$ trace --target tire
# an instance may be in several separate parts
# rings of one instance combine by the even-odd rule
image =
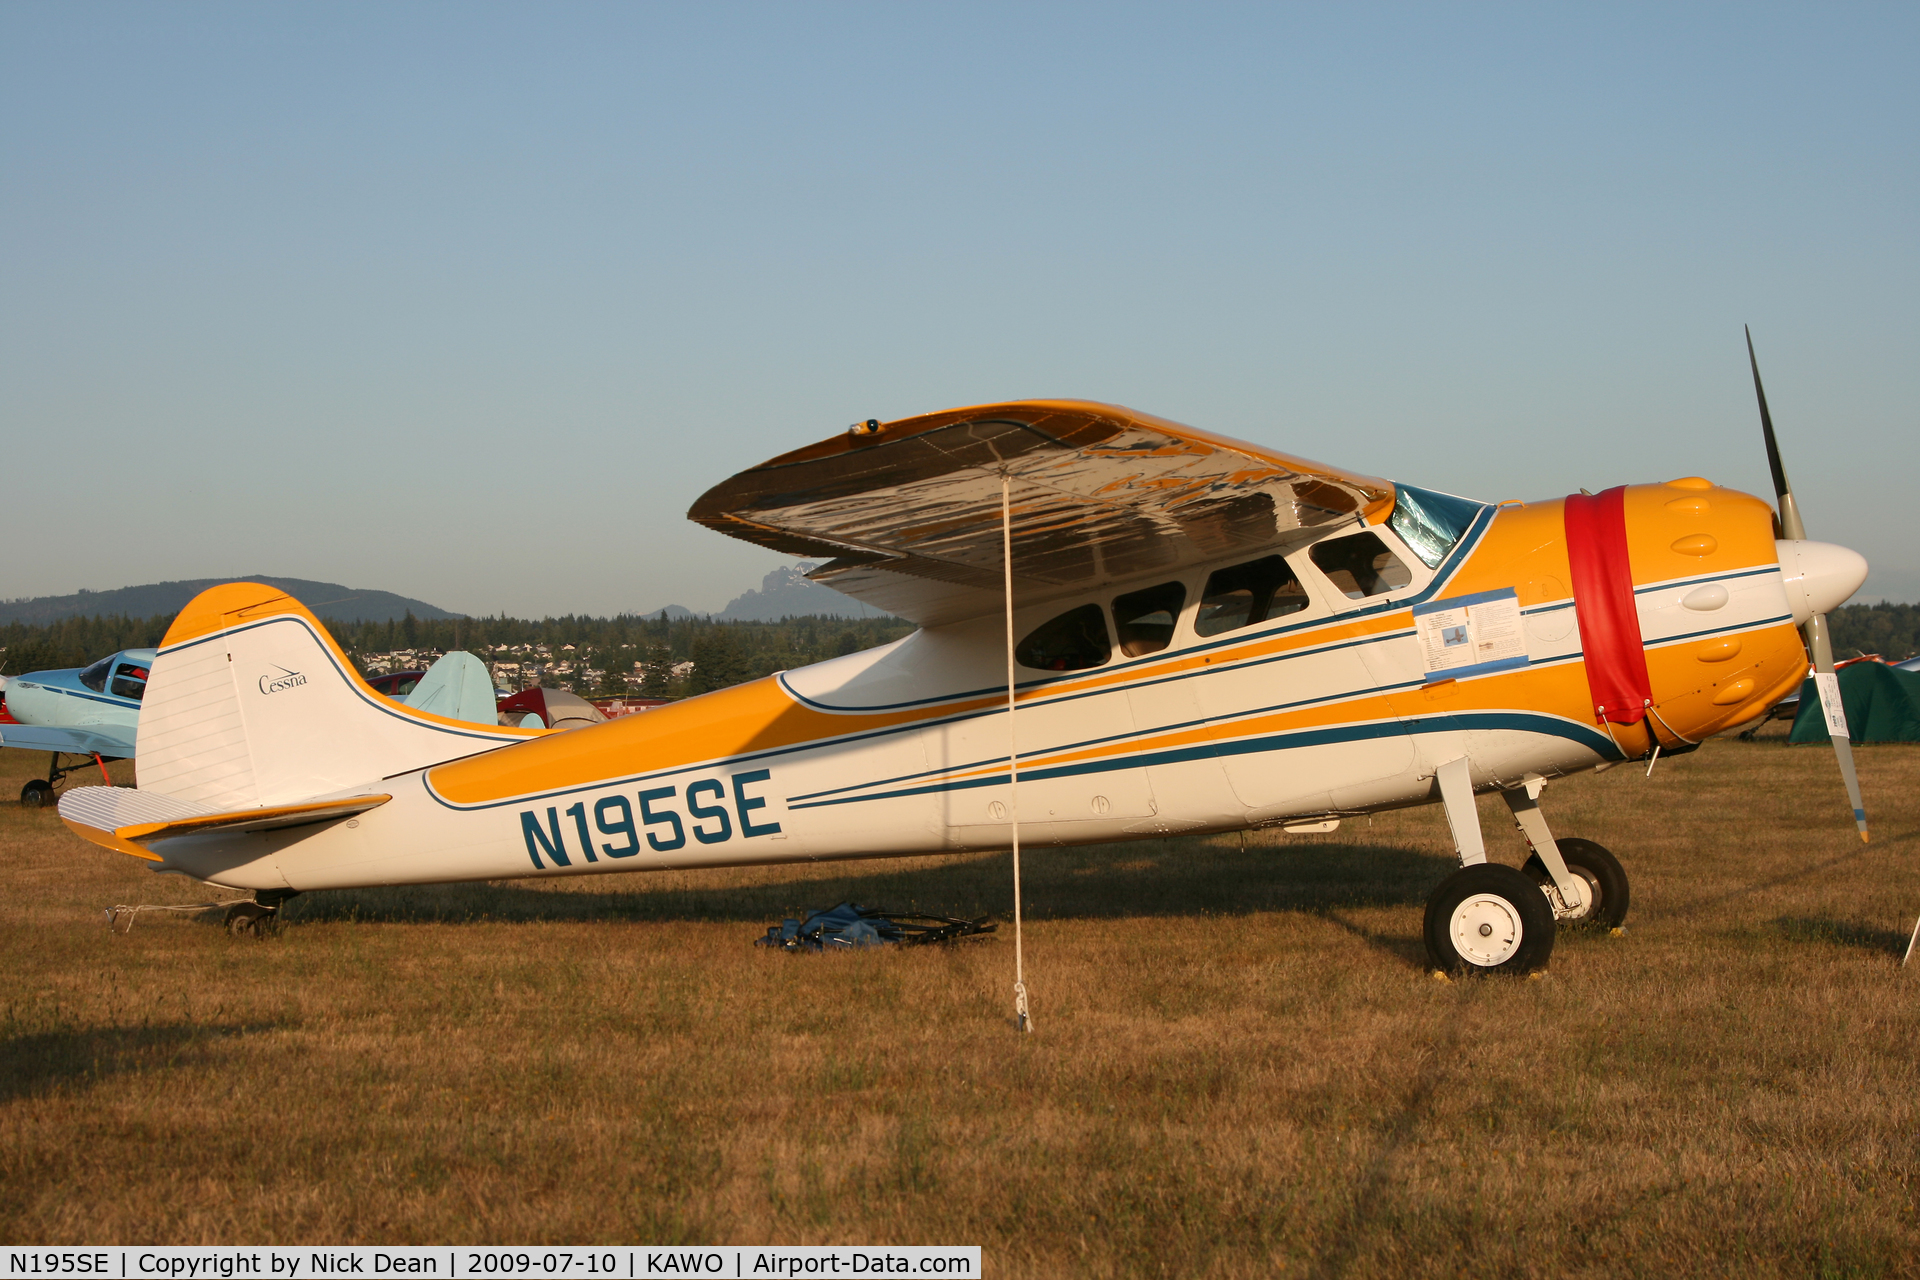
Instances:
[[[50,784],[42,779],[33,779],[28,781],[22,789],[19,802],[26,808],[38,808],[49,807],[56,802],[54,790]]]
[[[264,938],[274,932],[277,922],[275,912],[254,902],[239,902],[228,908],[225,923],[229,933],[236,937]]]
[[[1545,968],[1553,948],[1556,930],[1552,907],[1535,882],[1516,868],[1484,862],[1455,871],[1437,887],[1427,902],[1424,932],[1428,955],[1435,968],[1447,973],[1482,973],[1526,974]]]
[[[1624,924],[1630,901],[1630,885],[1625,871],[1612,853],[1598,843],[1578,838],[1564,838],[1555,842],[1570,871],[1587,883],[1589,901],[1578,913],[1559,917],[1563,927],[1613,929]],[[1523,870],[1538,886],[1549,886],[1552,881],[1543,861],[1536,853],[1523,865]]]

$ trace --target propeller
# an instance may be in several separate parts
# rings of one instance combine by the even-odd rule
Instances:
[[[1838,684],[1825,612],[1816,609],[1802,626],[1803,633],[1812,662],[1815,684],[1860,837],[1864,843],[1869,837],[1867,822],[1850,743],[1850,735]],[[1782,463],[1749,329],[1746,338],[1767,456],[1777,497],[1781,540],[1802,544],[1807,540],[1804,524]]]

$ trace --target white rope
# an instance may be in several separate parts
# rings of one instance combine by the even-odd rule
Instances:
[[[1014,986],[1016,1019],[1019,1031],[1030,1033],[1033,1029],[1024,982],[1019,821],[1017,794],[1018,779],[1015,728],[1016,683],[1013,600],[1013,578],[1011,556],[1010,474],[1002,472],[1002,515],[1007,688],[1009,791],[1009,811],[1013,873],[1016,979]]]

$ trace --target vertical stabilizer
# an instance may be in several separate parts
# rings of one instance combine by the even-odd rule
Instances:
[[[386,777],[537,736],[537,732],[450,719],[395,703],[368,687],[314,616],[290,596],[264,584],[236,583],[214,587],[196,597],[174,621],[154,661],[141,713],[137,742],[140,788],[218,809],[283,804],[366,787]]]

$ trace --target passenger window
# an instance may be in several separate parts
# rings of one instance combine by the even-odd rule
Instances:
[[[110,690],[115,695],[136,700],[142,700],[148,675],[148,668],[130,663],[122,663],[116,669]]]
[[[1048,671],[1069,671],[1099,666],[1109,659],[1111,652],[1104,611],[1096,604],[1087,604],[1063,613],[1030,633],[1016,648],[1016,658],[1022,666]]]
[[[81,672],[78,679],[84,686],[97,692],[104,692],[111,663],[111,658],[103,658],[90,665]]]
[[[1131,657],[1147,655],[1165,649],[1172,641],[1175,623],[1184,604],[1185,590],[1183,583],[1171,582],[1116,597],[1113,603],[1115,629],[1122,654]]]
[[[1283,556],[1275,555],[1217,571],[1209,577],[1195,620],[1195,632],[1202,636],[1215,635],[1300,611],[1308,606],[1307,594]]]
[[[1387,593],[1411,585],[1411,573],[1374,532],[1366,532],[1323,541],[1310,550],[1311,561],[1349,598],[1358,599]]]

